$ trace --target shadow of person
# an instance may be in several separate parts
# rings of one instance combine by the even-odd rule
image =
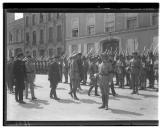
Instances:
[[[143,100],[139,98],[133,98],[135,97],[121,95],[117,95],[116,97],[129,99],[132,100]]]
[[[39,106],[41,105],[37,103],[27,103],[25,104],[20,104],[20,106],[23,106],[21,107],[32,109],[30,108],[42,109],[44,108]]]
[[[138,94],[145,97],[143,98],[157,98],[158,96],[159,95],[154,95],[142,94]]]
[[[62,88],[57,88],[57,90],[66,90],[68,89]]]
[[[79,100],[83,103],[94,104],[103,104],[90,99],[81,99]]]
[[[109,108],[109,111],[110,109],[112,113],[117,114],[124,114],[131,115],[140,116],[144,115],[144,114],[133,112],[128,111],[124,110],[118,109]]]
[[[80,91],[81,90],[78,91],[77,89],[77,93],[82,94],[87,94],[88,96],[88,90],[84,90]]]
[[[78,102],[76,102],[70,99],[59,99],[61,100],[57,100],[57,102],[62,103],[71,104],[69,103],[81,104]]]
[[[31,102],[34,102],[40,104],[49,105],[48,101],[46,100],[42,100],[38,99],[33,101],[31,99]]]

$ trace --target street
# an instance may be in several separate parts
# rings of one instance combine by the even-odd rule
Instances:
[[[59,83],[57,90],[57,95],[61,100],[57,101],[53,99],[50,99],[49,94],[50,90],[50,86],[47,75],[37,75],[35,83],[35,96],[39,99],[32,102],[30,92],[28,98],[23,100],[28,104],[20,104],[15,101],[14,94],[9,94],[7,91],[7,121],[35,121],[64,121],[87,120],[158,120],[158,93],[154,90],[149,89],[145,90],[139,90],[139,95],[134,94],[133,96],[131,93],[133,91],[127,88],[123,89],[116,87],[115,86],[115,90],[118,95],[114,97],[114,96],[110,95],[109,102],[109,110],[99,109],[98,108],[101,104],[101,97],[94,96],[94,89],[89,97],[87,93],[90,86],[81,85],[83,91],[78,92],[77,95],[80,101],[74,101],[68,93],[70,88],[69,84]]]

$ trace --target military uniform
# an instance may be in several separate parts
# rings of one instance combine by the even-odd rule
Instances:
[[[32,62],[30,61],[32,60],[28,60],[25,64],[26,68],[27,78],[26,85],[26,89],[25,87],[26,91],[26,98],[28,98],[28,87],[30,87],[31,94],[32,100],[36,99],[34,92],[34,87],[35,73],[36,73],[34,63]]]
[[[59,73],[60,73],[59,68],[58,62],[54,61],[55,62],[51,62],[49,65],[48,78],[48,79],[50,82],[50,86],[51,90],[50,93],[50,98],[53,98],[57,100],[60,98],[57,97],[56,90],[58,84],[61,79]],[[57,59],[57,57],[54,58]]]
[[[83,68],[83,84],[85,84],[86,86],[87,80],[87,74],[89,67],[89,65],[87,60],[84,56],[83,60],[83,64],[82,62]]]
[[[70,64],[70,68],[69,72],[70,76],[70,81],[72,88],[72,90],[68,93],[73,97],[74,94],[74,99],[79,100],[77,96],[76,95],[77,88],[79,87],[80,83],[80,76],[78,63],[77,59],[77,55],[74,55],[70,58],[72,59]]]
[[[90,95],[92,89],[95,87],[95,95],[98,96],[99,96],[97,92],[98,87],[97,82],[97,76],[94,75],[97,73],[98,73],[98,67],[96,63],[95,64],[95,60],[92,60],[92,61],[89,67],[90,81],[90,83],[91,87],[89,88],[88,95]]]
[[[132,94],[138,93],[138,89],[139,79],[140,65],[140,61],[136,58],[132,58],[134,59],[131,59],[130,63],[131,67],[131,79],[133,90]],[[137,53],[134,53],[135,56]]]
[[[113,78],[112,68],[112,64],[109,62],[102,62],[99,66],[99,83],[102,96],[102,103],[103,103],[101,107],[99,108],[105,108],[107,111],[108,107],[109,93],[110,84]]]

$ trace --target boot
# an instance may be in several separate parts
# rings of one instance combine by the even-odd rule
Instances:
[[[98,87],[99,86],[95,86],[95,96],[100,96],[97,91]]]
[[[103,104],[98,108],[100,109],[105,108],[105,95],[102,95],[102,102]]]
[[[79,100],[77,96],[76,95],[76,91],[74,94],[74,98],[75,100]]]
[[[105,110],[108,110],[108,95],[105,95]]]
[[[90,93],[93,88],[93,87],[92,85],[89,89],[88,94],[90,97]]]
[[[60,100],[57,96],[56,91],[55,89],[54,92],[54,99],[56,100]]]

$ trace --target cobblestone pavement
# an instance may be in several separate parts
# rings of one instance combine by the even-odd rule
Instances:
[[[35,89],[35,95],[39,99],[35,101],[31,101],[29,93],[29,99],[23,99],[28,104],[20,104],[16,102],[13,94],[7,93],[7,120],[19,120],[24,121],[22,120],[29,121],[57,121],[62,120],[60,121],[75,120],[158,120],[158,93],[154,90],[147,89],[146,91],[139,91],[139,95],[134,94],[133,96],[131,93],[133,91],[127,88],[125,89],[115,88],[118,95],[114,97],[110,94],[109,106],[109,110],[99,109],[98,108],[101,104],[101,97],[94,96],[94,89],[92,92],[91,96],[88,96],[87,93],[89,86],[82,85],[83,91],[78,92],[78,97],[81,101],[76,101],[72,99],[68,93],[69,91],[69,85],[67,84],[59,83],[57,90],[57,96],[62,99],[59,101],[57,101],[49,98],[49,90],[50,92],[48,77],[47,75],[37,75],[35,83],[36,84]]]

